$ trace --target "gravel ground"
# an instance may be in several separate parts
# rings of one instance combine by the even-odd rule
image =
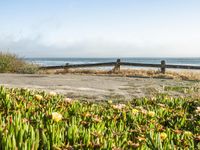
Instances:
[[[154,95],[157,93],[166,92],[163,87],[168,86],[174,86],[191,87],[200,83],[189,81],[181,81],[169,79],[162,79],[127,77],[105,76],[81,75],[68,74],[64,75],[42,75],[36,74],[32,75],[24,74],[0,74],[0,84],[9,87],[16,87],[34,89],[48,91],[54,91],[58,93],[62,94],[68,97],[83,99],[96,100],[105,100],[110,99],[123,100],[121,99],[129,100],[135,98]],[[174,91],[167,91],[167,93],[174,96],[178,96],[184,94]]]

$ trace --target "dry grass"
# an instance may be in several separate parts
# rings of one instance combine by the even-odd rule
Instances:
[[[159,70],[135,69],[121,69],[120,72],[113,72],[112,70],[108,70],[90,69],[56,69],[52,70],[44,70],[40,71],[40,73],[51,74],[65,74],[69,73],[74,74],[82,74],[101,75],[111,75],[116,76],[135,77],[141,77],[160,78],[177,79],[184,80],[200,80],[200,71],[191,71],[176,70],[166,71],[166,73],[164,74],[160,73],[160,71]]]
[[[6,53],[0,52],[0,73],[36,73],[38,70],[38,66],[33,64],[28,63],[23,60],[15,55],[15,54]]]

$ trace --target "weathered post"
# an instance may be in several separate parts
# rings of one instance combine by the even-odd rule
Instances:
[[[166,68],[166,64],[165,60],[162,60],[161,63],[161,73],[165,74]]]
[[[68,68],[69,63],[66,63],[64,67],[65,72],[68,72],[69,66]]]
[[[114,71],[115,73],[120,71],[120,64],[121,60],[119,59],[117,59],[117,61],[113,69],[113,73]]]

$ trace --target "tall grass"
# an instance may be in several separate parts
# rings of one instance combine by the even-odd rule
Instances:
[[[26,62],[22,59],[18,57],[17,56],[17,55],[9,53],[6,53],[0,52],[0,73],[36,73],[38,70],[38,66]]]
[[[110,75],[128,77],[141,77],[160,78],[174,79],[185,80],[200,80],[200,71],[188,70],[189,71],[177,70],[169,70],[164,74],[160,73],[160,71],[158,70],[148,69],[122,69],[118,72],[117,73],[110,71],[112,70],[108,70],[94,69],[95,68],[90,69],[86,68],[82,69],[77,68],[75,69],[72,68],[68,69],[57,69],[41,70],[40,73],[49,74],[65,74],[69,73],[74,74],[84,74],[103,75]]]

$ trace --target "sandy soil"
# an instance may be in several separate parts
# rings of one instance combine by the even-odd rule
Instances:
[[[123,99],[129,100],[133,98],[141,97],[146,96],[151,96],[157,93],[161,92],[165,92],[163,86],[181,86],[188,87],[193,86],[197,84],[196,82],[188,81],[179,81],[168,79],[137,78],[129,77],[98,76],[86,75],[76,75],[72,74],[60,75],[41,75],[13,74],[0,74],[0,85],[4,85],[8,87],[18,87],[34,89],[48,91],[54,91],[73,98],[96,100],[101,100],[114,99],[118,100]],[[169,95],[177,96],[183,94],[173,91],[168,91]]]

